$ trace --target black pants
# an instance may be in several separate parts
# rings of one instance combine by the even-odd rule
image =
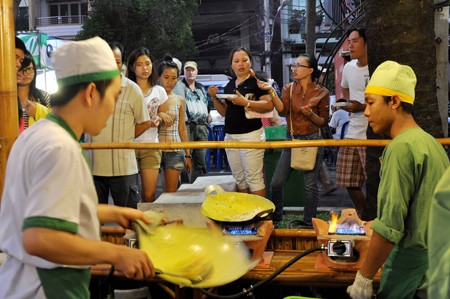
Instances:
[[[192,183],[200,176],[204,176],[206,173],[206,149],[203,148],[199,149],[195,149],[191,150],[192,162],[192,168],[190,178],[186,170],[182,171],[181,176],[180,174],[181,183]],[[190,122],[192,123],[186,123],[187,133],[188,133],[189,141],[208,141],[208,129],[206,124],[199,124]]]
[[[110,192],[113,199],[115,205],[120,206],[126,207],[137,208],[137,204],[140,200],[140,187],[138,183],[138,174],[132,174],[134,175],[122,176],[109,177],[101,176],[94,176],[94,182],[100,204],[108,204],[108,197]]]

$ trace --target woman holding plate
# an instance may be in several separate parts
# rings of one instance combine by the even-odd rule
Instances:
[[[229,62],[234,78],[230,80],[224,89],[224,95],[217,94],[218,90],[217,86],[209,86],[208,92],[214,100],[214,104],[219,114],[225,117],[225,141],[242,142],[265,142],[265,132],[260,118],[248,118],[245,111],[249,109],[259,113],[263,113],[272,111],[274,107],[270,96],[266,91],[258,88],[257,81],[251,68],[252,64],[252,57],[250,52],[245,48],[242,47],[232,50],[229,57]],[[233,176],[236,181],[239,192],[250,193],[262,196],[265,196],[265,185],[263,175],[263,169],[264,149],[226,149],[226,153]]]
[[[311,140],[320,139],[320,128],[328,123],[329,105],[329,93],[327,89],[314,82],[318,74],[317,61],[315,57],[304,54],[299,56],[296,60],[295,64],[291,67],[293,76],[295,81],[284,86],[282,93],[281,100],[276,94],[272,87],[266,83],[258,80],[258,85],[261,89],[269,91],[273,98],[274,106],[281,116],[285,116],[287,120],[287,129],[286,140],[294,139]],[[293,170],[291,166],[291,148],[283,149],[270,184],[271,192],[271,199],[277,208],[272,216],[275,222],[282,220],[283,204],[283,188]],[[304,220],[300,222],[300,226],[305,227],[312,227],[311,219],[316,216],[316,212],[318,203],[318,176],[323,157],[323,148],[319,147],[314,168],[309,171],[304,171],[305,204],[304,211]]]

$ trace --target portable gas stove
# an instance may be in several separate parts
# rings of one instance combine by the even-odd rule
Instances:
[[[255,261],[263,258],[265,248],[267,243],[274,228],[271,220],[261,220],[251,223],[247,222],[243,223],[235,222],[223,222],[210,220],[207,225],[220,232],[229,239],[238,242],[244,242],[249,250],[249,254],[251,255],[251,259]]]
[[[326,245],[327,251],[319,252],[316,264],[316,269],[325,266],[332,269],[344,271],[356,271],[362,266],[362,262],[366,256],[372,233],[370,227],[373,221],[367,222],[361,221],[358,216],[355,209],[343,209],[339,218],[337,214],[332,214],[332,219],[329,223],[317,218],[312,219],[313,226],[316,233],[320,245]]]

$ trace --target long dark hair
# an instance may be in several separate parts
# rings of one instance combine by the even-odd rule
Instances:
[[[158,77],[155,66],[155,62],[148,49],[144,47],[140,47],[132,51],[129,55],[127,62],[127,77],[131,80],[135,82],[137,82],[135,70],[135,64],[137,60],[140,56],[145,55],[150,58],[152,64],[152,72],[148,80],[152,86],[156,86],[158,79]]]
[[[22,71],[31,65],[32,65],[33,69],[34,76],[32,80],[29,85],[30,90],[29,93],[29,98],[45,106],[49,105],[45,101],[42,91],[37,88],[36,85],[37,70],[35,61],[32,55],[29,51],[26,51],[24,60],[22,61],[21,65],[20,72]]]

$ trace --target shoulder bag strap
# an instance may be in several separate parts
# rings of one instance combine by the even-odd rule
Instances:
[[[289,110],[290,114],[290,129],[291,139],[294,140],[294,133],[292,123],[292,107],[293,103],[292,99],[293,87],[293,81],[290,85],[290,112]]]

